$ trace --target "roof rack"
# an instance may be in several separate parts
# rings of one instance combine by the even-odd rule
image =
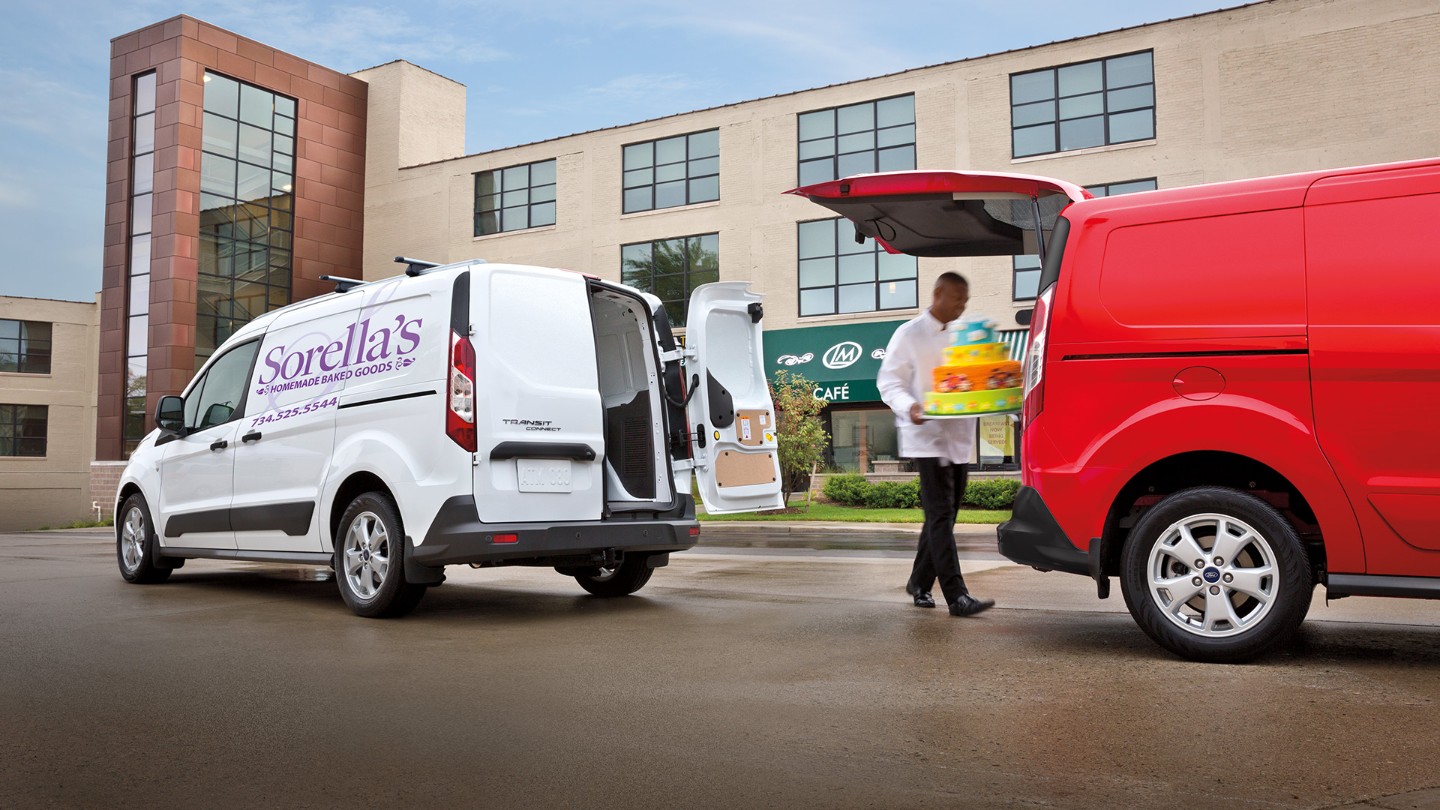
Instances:
[[[322,275],[317,278],[322,281],[330,281],[336,284],[335,293],[345,293],[357,287],[369,283],[362,280],[326,275]]]
[[[427,270],[432,268],[439,267],[440,263],[404,257],[405,256],[395,256],[395,263],[407,264],[406,275],[414,277],[420,275]]]

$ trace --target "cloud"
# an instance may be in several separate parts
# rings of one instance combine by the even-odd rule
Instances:
[[[703,88],[703,84],[681,74],[671,73],[666,74],[634,73],[613,78],[603,84],[585,89],[586,94],[609,102],[624,103],[654,99],[661,96],[694,93]]]

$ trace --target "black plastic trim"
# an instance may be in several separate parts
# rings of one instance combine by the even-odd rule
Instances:
[[[230,510],[228,508],[172,515],[165,523],[165,537],[178,537],[188,533],[232,532],[230,521]]]
[[[464,337],[468,337],[471,325],[470,316],[470,272],[466,270],[458,274],[453,282],[451,308],[451,327],[454,332]]]
[[[439,392],[432,390],[425,391],[414,392],[342,404],[338,406],[338,409],[343,409],[406,399],[435,395]]]
[[[716,428],[726,428],[734,422],[736,416],[732,394],[706,369],[707,393],[711,421]]]
[[[489,457],[491,461],[518,458],[543,458],[566,459],[581,461],[593,461],[596,457],[595,451],[588,444],[575,443],[507,441],[497,444],[491,451]]]
[[[485,524],[478,519],[474,497],[453,496],[443,503],[422,543],[414,547],[410,557],[417,564],[433,567],[470,563],[524,564],[526,560],[580,556],[607,549],[631,553],[649,553],[679,551],[691,548],[699,541],[689,533],[699,525],[695,518],[694,501],[689,495],[682,496],[680,505],[651,519],[623,519],[545,524],[526,523],[506,524]],[[516,542],[494,543],[495,535],[516,535]]]
[[[1348,574],[1336,574],[1332,573],[1327,576],[1326,585],[1328,595],[1333,597],[1346,596],[1375,596],[1432,599],[1440,599],[1440,578],[1434,578],[1376,575]]]
[[[1126,359],[1166,358],[1232,357],[1295,355],[1308,355],[1308,349],[1266,349],[1262,350],[1212,351],[1167,352],[1149,352],[1097,354],[1065,355],[1062,359],[1066,361],[1077,360],[1103,360]]]
[[[236,508],[230,510],[230,526],[236,532],[251,531],[282,531],[288,536],[302,536],[307,534],[315,508],[315,503],[306,501],[274,504]]]
[[[1015,498],[1011,520],[1001,523],[997,529],[998,547],[1001,554],[1012,561],[1046,571],[1057,570],[1092,577],[1089,554],[1075,546],[1067,537],[1037,491],[1030,486],[1021,486]]]
[[[167,546],[160,549],[164,557],[184,559],[199,558],[311,565],[329,565],[333,559],[333,554],[320,552],[274,552],[253,550],[185,548]]]

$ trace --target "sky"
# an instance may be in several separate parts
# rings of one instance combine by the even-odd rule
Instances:
[[[1009,0],[1005,2],[965,0],[727,0],[706,4],[673,0],[433,0],[427,3],[321,2],[302,0],[197,3],[148,0],[9,0],[0,38],[0,294],[88,301],[100,290],[110,39],[183,13],[346,73],[401,58],[467,85],[467,153],[475,153],[678,113],[875,76],[1240,5],[1243,0]]]

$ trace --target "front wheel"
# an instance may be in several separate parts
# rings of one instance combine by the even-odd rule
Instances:
[[[417,606],[426,589],[426,585],[406,582],[404,575],[405,542],[402,523],[393,501],[383,493],[371,492],[356,497],[346,509],[341,519],[336,544],[334,567],[342,598],[357,615],[372,618],[395,617],[407,614]]]
[[[1139,626],[1157,643],[1182,657],[1205,662],[1240,662],[1255,658],[1281,646],[1295,633],[1308,611],[1314,584],[1308,554],[1294,529],[1275,508],[1247,493],[1220,487],[1202,487],[1171,494],[1146,513],[1136,525],[1123,551],[1121,584],[1126,603]]]
[[[156,565],[159,560],[157,553],[158,545],[148,504],[143,496],[137,492],[127,498],[120,511],[121,518],[116,526],[117,548],[117,559],[122,577],[128,582],[138,584],[151,584],[163,582],[171,575],[174,566]]]
[[[590,594],[601,597],[618,597],[632,594],[641,589],[650,579],[654,572],[644,555],[625,556],[619,565],[613,568],[598,568],[582,569],[575,574],[575,580]]]

